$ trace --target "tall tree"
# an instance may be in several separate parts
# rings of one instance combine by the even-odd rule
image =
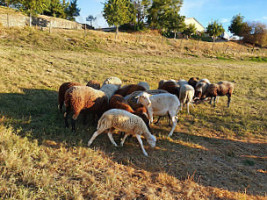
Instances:
[[[267,29],[266,25],[259,22],[253,22],[248,24],[250,32],[247,34],[245,34],[243,40],[246,42],[253,44],[253,51],[256,44],[262,46],[262,47],[267,46]]]
[[[185,20],[185,16],[182,16],[177,13],[179,12],[169,12],[169,13],[166,17],[165,26],[169,32],[173,32],[174,34],[174,39],[176,39],[178,31],[179,32],[183,32],[186,27],[184,20]]]
[[[116,31],[115,38],[116,40],[119,30],[119,26],[131,22],[132,18],[131,7],[132,4],[131,4],[130,0],[107,0],[104,4],[104,13],[103,15],[107,22],[110,26],[113,25],[116,27]]]
[[[244,22],[244,17],[239,14],[235,16],[232,19],[231,24],[228,28],[229,31],[235,35],[242,37],[243,36],[249,33],[251,31],[248,29],[248,25],[247,22]]]
[[[69,5],[65,10],[66,16],[67,19],[73,21],[76,19],[74,18],[80,15],[80,8],[78,8],[77,0],[72,0]]]
[[[90,26],[92,27],[92,22],[96,20],[96,17],[92,16],[94,15],[89,15],[86,19],[86,21],[90,22]]]
[[[19,2],[16,0],[0,0],[0,5],[9,7],[10,5],[14,5]]]
[[[50,4],[47,11],[44,11],[45,16],[46,15],[55,17],[66,18],[66,14],[65,11],[66,9],[69,5],[69,3],[64,0],[50,0]]]
[[[207,28],[207,32],[209,35],[210,36],[213,38],[213,42],[215,42],[216,38],[219,36],[225,31],[222,25],[223,24],[220,24],[216,21],[214,21],[210,23],[209,24]]]
[[[136,16],[136,29],[138,30],[143,29],[146,19],[148,11],[149,6],[151,5],[151,1],[149,0],[131,0],[132,5],[133,4],[135,12],[134,12]]]

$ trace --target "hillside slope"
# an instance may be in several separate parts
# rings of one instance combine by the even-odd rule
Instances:
[[[180,52],[179,48],[174,48],[180,41],[167,40],[157,35],[139,35],[122,33],[118,41],[113,40],[113,34],[93,31],[88,31],[86,38],[83,31],[73,31],[57,30],[51,34],[30,28],[20,29],[2,29],[0,33],[0,57],[1,61],[0,72],[0,197],[4,199],[171,199],[265,199],[267,189],[266,164],[267,146],[266,142],[267,128],[266,108],[267,98],[267,79],[266,62],[252,62],[247,56],[265,56],[262,51],[253,54],[231,55],[225,59],[216,56],[216,51],[206,54],[204,50],[191,52],[184,49]],[[57,111],[57,89],[64,82],[73,81],[85,84],[88,80],[95,79],[101,81],[110,76],[119,76],[125,84],[146,81],[155,89],[160,79],[188,79],[193,76],[207,78],[212,82],[227,80],[235,82],[235,89],[231,109],[226,108],[226,98],[222,97],[215,109],[207,103],[196,105],[189,116],[183,110],[179,115],[179,122],[172,138],[166,138],[170,128],[166,119],[159,125],[152,125],[152,131],[157,137],[157,147],[153,150],[145,143],[149,158],[144,157],[135,138],[127,140],[123,148],[113,148],[105,134],[98,137],[89,149],[86,145],[96,127],[89,122],[85,125],[78,121],[76,134],[64,128],[63,115]],[[115,141],[119,144],[120,138],[116,134]]]

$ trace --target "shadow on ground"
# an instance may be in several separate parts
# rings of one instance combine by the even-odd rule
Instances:
[[[135,138],[128,139],[123,148],[114,148],[105,134],[99,135],[92,145],[93,146],[105,152],[111,159],[120,164],[131,166],[137,169],[142,169],[152,172],[152,177],[154,173],[164,172],[180,180],[184,180],[191,176],[195,181],[204,186],[211,186],[237,192],[242,192],[246,191],[251,194],[264,196],[267,189],[267,178],[266,174],[267,166],[267,143],[253,143],[236,141],[232,140],[193,135],[188,132],[175,132],[171,140],[166,137],[170,128],[164,125],[163,127],[153,126],[153,132],[158,138],[156,149],[150,149],[145,141],[149,157],[142,156],[142,152]],[[64,129],[63,114],[57,110],[57,92],[48,90],[36,89],[23,89],[23,93],[0,93],[0,107],[1,121],[7,126],[11,126],[17,131],[20,136],[38,140],[40,145],[45,145],[44,141],[51,140],[57,143],[64,143],[68,149],[74,146],[82,146],[86,147],[87,142],[96,128],[90,125],[82,125],[81,120],[77,124],[77,129],[76,133],[72,133],[69,129]],[[115,140],[118,144],[120,139],[116,134]]]

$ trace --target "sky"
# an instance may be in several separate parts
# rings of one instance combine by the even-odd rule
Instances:
[[[193,17],[196,19],[205,27],[213,20],[218,20],[224,26],[225,30],[228,30],[228,26],[230,25],[232,17],[240,13],[241,15],[245,17],[245,21],[250,21],[248,22],[257,21],[267,24],[267,0],[184,0],[183,5],[181,9],[180,14],[184,15],[187,17]],[[93,25],[96,28],[104,27],[108,27],[106,22],[102,15],[103,8],[103,4],[104,0],[78,0],[78,5],[81,9],[80,16],[76,18],[77,21],[82,23],[86,22],[85,18],[89,15],[92,15],[97,18]]]

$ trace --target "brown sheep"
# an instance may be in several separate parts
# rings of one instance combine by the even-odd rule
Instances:
[[[91,87],[95,89],[100,89],[100,83],[98,81],[94,80],[90,80],[87,84],[86,86]]]
[[[163,84],[160,88],[157,89],[159,89],[165,90],[172,94],[176,95],[178,98],[179,99],[180,86],[175,82],[171,81],[168,81],[164,83]]]
[[[207,79],[201,79],[201,80],[197,82],[195,89],[195,100],[202,99],[202,95],[206,92],[206,90],[208,87],[210,83],[211,82]]]
[[[145,91],[146,89],[142,86],[134,84],[132,84],[124,86],[115,92],[115,94],[119,94],[124,97],[136,91]]]
[[[72,131],[75,131],[75,122],[77,119],[81,111],[83,110],[91,112],[95,112],[99,118],[108,108],[109,103],[108,102],[108,98],[105,92],[91,88],[92,87],[82,86],[75,86],[68,89],[65,94],[65,101],[64,101],[66,108],[66,112],[64,113],[65,125],[67,128],[69,125],[67,119],[68,115],[72,110],[73,114],[71,123],[72,125]]]
[[[150,131],[149,122],[149,121],[146,107],[141,104],[137,105],[133,108],[128,104],[127,100],[124,99],[123,96],[119,95],[120,94],[116,94],[111,97],[109,104],[110,109],[114,109],[114,108],[118,109],[122,109],[127,111],[140,117],[141,117],[147,126]]]
[[[202,100],[206,98],[207,97],[211,97],[210,104],[212,104],[212,100],[214,100],[214,108],[216,105],[216,100],[217,96],[225,96],[225,94],[228,98],[228,102],[227,104],[228,108],[230,106],[231,98],[232,94],[234,90],[234,84],[230,82],[226,81],[222,81],[215,84],[210,84],[201,98]]]
[[[62,108],[64,103],[65,96],[65,92],[70,88],[74,86],[82,86],[82,84],[74,82],[67,82],[63,83],[59,88],[58,97],[58,107],[60,111],[61,112],[62,112]]]
[[[199,80],[199,78],[197,77],[191,77],[188,81],[189,86],[190,85],[195,89],[196,86]]]

